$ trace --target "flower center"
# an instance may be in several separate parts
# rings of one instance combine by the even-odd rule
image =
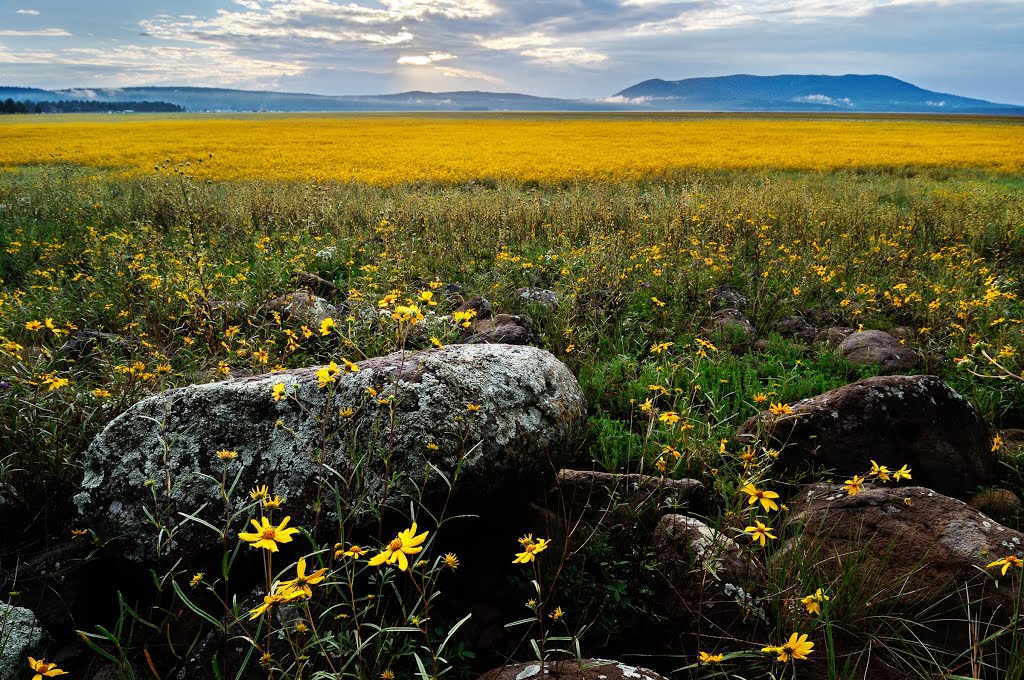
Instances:
[[[389,543],[388,548],[391,551],[397,551],[401,549],[403,544],[400,538],[395,538]]]
[[[266,528],[262,533],[262,539],[269,540],[274,540],[276,533],[274,528]]]

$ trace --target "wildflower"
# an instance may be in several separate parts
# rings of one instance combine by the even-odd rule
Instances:
[[[442,348],[444,345],[437,336],[431,336],[430,339],[431,344],[436,348]]]
[[[905,506],[910,507],[913,505],[913,498],[908,496],[903,498],[903,502]]]
[[[342,361],[345,367],[345,371],[349,373],[354,373],[361,371],[357,364],[354,363],[343,357]]]
[[[539,539],[534,541],[530,535],[524,539],[518,540],[523,547],[523,552],[517,553],[513,563],[520,563],[524,564],[535,561],[536,555],[545,550],[550,542],[550,539]]]
[[[306,563],[304,558],[300,557],[297,564],[297,578],[287,581],[282,581],[279,585],[279,590],[287,599],[295,599],[301,597],[312,597],[312,592],[311,585],[315,585],[322,582],[327,571],[327,568],[322,568],[310,574],[306,574]]]
[[[92,392],[95,397],[100,398],[110,398],[112,395],[112,393],[105,389],[101,388],[95,388]]]
[[[90,532],[86,529],[71,529],[72,538],[78,538],[86,535]]]
[[[228,460],[236,458],[238,454],[237,451],[231,450],[222,449],[215,452],[216,457],[222,460]]]
[[[287,543],[292,541],[292,534],[298,533],[298,529],[292,528],[286,528],[291,517],[287,517],[275,528],[266,518],[262,516],[259,523],[255,519],[249,520],[257,531],[251,533],[239,532],[239,538],[252,544],[253,548],[263,548],[273,552],[278,552],[278,543]]]
[[[991,452],[997,452],[1002,449],[1004,442],[999,433],[994,436],[991,448]]]
[[[357,545],[353,545],[347,550],[342,551],[342,543],[335,544],[335,559],[343,556],[357,559],[368,551]]]
[[[433,292],[429,291],[420,291],[418,294],[418,299],[429,306],[436,306],[437,302],[433,300]]]
[[[421,546],[429,532],[416,535],[417,523],[413,522],[410,528],[401,532],[388,544],[387,548],[369,561],[369,566],[378,566],[382,564],[397,564],[402,571],[406,571],[408,567],[408,555],[416,554],[422,550]]]
[[[394,680],[395,676],[394,672],[390,668],[381,673],[381,680]]]
[[[229,326],[229,327],[225,329],[225,336],[230,338],[237,334],[241,330],[239,325]]]
[[[698,662],[702,664],[713,664],[720,663],[724,658],[724,654],[717,654],[713,655],[703,651],[700,651],[698,657]]]
[[[649,351],[653,354],[661,354],[665,350],[672,346],[675,343],[669,342],[658,343],[652,344]]]
[[[991,568],[995,566],[1002,566],[1001,574],[1005,575],[1007,571],[1011,566],[1019,568],[1024,568],[1024,560],[1014,555],[1008,555],[1008,556],[990,563],[986,565],[986,568]]]
[[[322,320],[320,324],[319,330],[321,336],[326,336],[330,334],[333,329],[335,329],[336,325],[332,317],[327,317]]]
[[[204,575],[203,571],[198,573],[194,574],[190,581],[190,587],[195,588],[199,586],[203,581]]]
[[[223,360],[218,363],[217,373],[223,377],[226,377],[230,375],[230,366]]]
[[[52,391],[64,387],[69,384],[69,380],[65,378],[57,378],[55,377],[43,382],[49,385],[48,390]]]
[[[294,627],[294,631],[298,634],[303,634],[308,632],[309,628],[304,621],[298,621]]]
[[[278,402],[286,398],[286,388],[284,383],[278,383],[273,386],[272,391],[272,395],[273,401]]]
[[[47,663],[44,658],[37,660],[30,656],[28,658],[30,669],[36,673],[31,680],[40,680],[45,677],[52,677],[67,674],[67,672],[59,669],[55,663]]]
[[[261,500],[269,496],[268,485],[263,485],[254,487],[250,492],[250,498],[254,501]]]
[[[871,460],[872,469],[869,474],[873,476],[878,476],[881,481],[886,482],[890,480],[890,473],[886,466],[880,466],[873,460]]]
[[[354,413],[353,407],[349,406],[343,408],[339,410],[339,417],[346,418],[351,417]]]
[[[860,492],[864,481],[863,477],[855,475],[852,480],[848,480],[844,482],[844,486],[849,496],[854,496]]]
[[[382,299],[378,301],[378,307],[382,308],[388,306],[392,304],[398,300],[398,296],[397,292],[392,292],[392,293],[385,295]]]
[[[261,348],[253,352],[253,356],[259,363],[263,364],[267,364],[269,359],[269,354],[266,350]],[[168,364],[168,370],[170,367]]]
[[[260,658],[259,662],[261,666],[265,668],[269,668],[273,663],[273,657],[269,652],[265,652]]]
[[[776,415],[789,415],[794,413],[793,409],[789,405],[780,403],[772,403],[769,408],[770,412]]]
[[[467,403],[466,406],[466,410],[469,412],[476,412],[480,411],[481,406],[478,404]]]
[[[439,450],[440,447],[435,443],[433,442],[429,442],[426,444],[426,448],[431,451],[434,451]]]
[[[821,610],[821,603],[830,600],[829,596],[825,595],[822,588],[818,588],[814,594],[805,597],[801,599],[801,603],[805,605],[807,612],[811,614],[820,614]]]
[[[341,368],[332,360],[327,367],[318,369],[316,373],[319,387],[323,388],[335,382],[337,374],[341,372]]]
[[[445,565],[446,566],[453,570],[457,569],[459,566],[459,561],[457,556],[453,553],[446,553],[443,560]]]
[[[912,479],[911,470],[904,464],[901,468],[893,473],[893,479],[896,481],[900,481],[903,479]]]
[[[766,544],[766,539],[768,538],[773,539],[778,538],[770,532],[774,530],[771,527],[767,526],[758,520],[755,520],[755,525],[746,527],[743,531],[751,534],[752,541],[758,541],[763,548]]]
[[[282,504],[282,499],[278,494],[272,497],[268,496],[263,498],[262,503],[263,507],[267,509],[278,509]]]
[[[778,654],[777,660],[781,662],[787,662],[791,659],[798,659],[805,660],[810,652],[811,654],[814,643],[807,641],[808,634],[799,634],[794,632],[789,639],[784,645],[776,647],[766,647],[761,650],[762,652]]]
[[[549,615],[553,621],[557,621],[561,619],[564,615],[563,609],[559,606]]]
[[[758,392],[753,395],[752,398],[754,402],[759,404],[764,403],[768,401],[768,396],[762,392]]]
[[[754,463],[756,459],[756,452],[753,446],[746,446],[741,454],[741,458],[746,466]],[[720,446],[720,452],[724,453],[724,449],[723,451]],[[753,504],[754,500],[750,502]]]
[[[655,464],[656,469],[663,474],[667,471],[668,465],[667,460],[663,457],[659,457]]]
[[[752,505],[758,502],[760,502],[765,511],[778,510],[778,506],[773,499],[780,498],[777,493],[769,491],[757,489],[753,483],[749,483],[741,490],[748,495],[748,505]]]
[[[26,329],[32,331],[37,331],[43,329],[43,324],[37,320],[33,320],[26,323],[25,326]]]
[[[662,422],[670,425],[674,425],[676,423],[680,420],[680,416],[676,412],[672,411],[668,411],[660,414],[658,419]]]
[[[654,302],[656,306],[660,307],[664,307],[665,303],[661,301],[656,297],[651,297],[652,302]]]
[[[647,413],[651,411],[653,407],[652,400],[649,398],[643,402],[639,406],[641,412]]]

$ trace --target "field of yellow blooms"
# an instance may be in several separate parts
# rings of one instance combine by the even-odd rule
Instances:
[[[84,116],[10,117],[0,123],[0,168],[62,161],[87,166],[119,169],[133,175],[145,174],[164,161],[206,160],[200,176],[210,179],[320,180],[387,185],[415,182],[460,183],[483,178],[546,182],[650,178],[687,170],[748,169],[821,169],[913,167],[974,168],[1006,172],[1024,170],[1024,122],[1010,119],[926,119],[722,116],[595,116],[526,114],[511,116],[296,115]]]

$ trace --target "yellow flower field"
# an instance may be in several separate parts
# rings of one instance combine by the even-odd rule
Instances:
[[[151,173],[157,164],[206,158],[197,174],[212,179],[322,180],[389,185],[411,182],[461,182],[484,178],[556,182],[579,179],[618,179],[657,176],[688,169],[833,169],[892,167],[966,167],[1008,172],[1024,171],[1024,120],[969,118],[860,118],[730,115],[575,115],[571,114],[461,115],[289,115],[17,116],[0,121],[0,168],[59,161],[125,170],[130,174]]]

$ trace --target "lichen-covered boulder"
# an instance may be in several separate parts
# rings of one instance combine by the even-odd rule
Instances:
[[[37,649],[46,638],[46,633],[31,610],[0,602],[0,680],[12,680],[16,678],[27,677],[28,667],[25,656],[32,654],[39,656]]]
[[[986,426],[975,408],[937,376],[881,376],[862,380],[792,404],[792,414],[776,414],[766,411],[747,420],[738,430],[737,439],[742,443],[758,442],[781,451],[776,465],[789,476],[814,468],[830,470],[844,479],[870,470],[872,460],[893,470],[905,465],[911,469],[913,482],[951,496],[965,498],[969,492],[988,480],[995,466]]]
[[[838,346],[838,350],[842,357],[856,365],[877,365],[884,373],[895,373],[914,369],[920,362],[920,357],[913,349],[901,343],[898,339],[887,333],[877,330],[867,330],[853,333],[844,339]]]
[[[165,527],[159,550],[172,552],[186,545],[191,552],[222,543],[220,535],[186,514],[221,528],[225,514],[222,478],[235,488],[229,499],[233,509],[249,503],[249,488],[265,484],[285,499],[281,513],[307,529],[315,519],[324,520],[335,507],[334,486],[346,522],[375,519],[384,504],[407,506],[410,498],[448,497],[448,480],[456,478],[456,491],[499,502],[550,482],[552,471],[564,462],[585,416],[585,401],[575,376],[551,354],[531,346],[458,345],[417,353],[397,353],[360,362],[355,368],[308,368],[176,389],[142,400],[106,426],[87,451],[81,492],[74,498],[86,524],[106,537],[126,537],[125,555],[136,560],[156,557],[158,534],[151,517]],[[225,461],[215,454],[222,450],[238,453]],[[229,541],[241,528],[240,523],[230,529]]]

